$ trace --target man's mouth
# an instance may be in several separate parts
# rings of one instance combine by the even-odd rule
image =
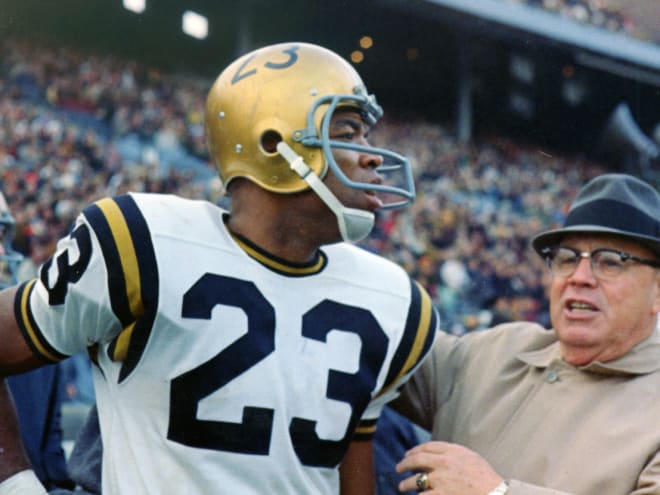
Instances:
[[[566,308],[570,311],[597,311],[598,308],[591,304],[583,301],[567,301]]]

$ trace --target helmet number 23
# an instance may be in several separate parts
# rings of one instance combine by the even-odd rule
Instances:
[[[174,378],[171,383],[170,416],[168,439],[192,447],[256,455],[268,455],[273,425],[274,409],[244,405],[241,423],[198,419],[197,414],[199,402],[243,373],[258,373],[253,367],[275,351],[275,310],[253,282],[214,274],[205,274],[184,295],[182,316],[186,318],[211,319],[212,310],[217,305],[227,305],[243,310],[247,318],[247,332],[215,356],[197,367]],[[328,398],[348,403],[352,411],[343,438],[337,441],[320,439],[315,431],[316,421],[294,417],[289,424],[289,434],[296,453],[302,464],[312,466],[334,467],[339,463],[344,454],[361,415],[369,401],[386,352],[387,338],[372,314],[364,309],[324,300],[305,313],[302,318],[302,337],[324,342],[330,330],[337,329],[357,334],[364,343],[368,336],[369,346],[362,346],[358,373],[353,374],[330,370],[325,394]]]
[[[295,64],[298,59],[297,51],[299,50],[299,46],[295,46],[282,50],[282,52],[289,57],[286,60],[278,62],[272,61],[268,61],[263,64],[263,68],[274,70],[278,70],[287,68]],[[248,57],[238,68],[232,78],[231,83],[233,85],[240,81],[257,73],[258,70],[261,70],[261,67],[253,68],[248,70],[247,68],[254,57]]]

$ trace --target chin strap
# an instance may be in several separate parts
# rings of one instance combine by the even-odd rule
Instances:
[[[345,207],[322,181],[303,160],[301,156],[297,155],[290,146],[281,140],[277,145],[277,151],[290,163],[290,168],[300,176],[331,210],[336,216],[341,235],[344,240],[356,242],[365,238],[371,231],[375,221],[375,217],[373,213],[365,210]]]

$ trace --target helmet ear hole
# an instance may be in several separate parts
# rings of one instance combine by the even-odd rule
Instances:
[[[280,133],[274,130],[267,130],[262,133],[260,140],[260,145],[264,152],[268,154],[274,154],[278,153],[276,148],[278,143],[282,141],[282,137]]]

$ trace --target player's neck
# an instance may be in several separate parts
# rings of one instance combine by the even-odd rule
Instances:
[[[231,214],[226,222],[228,228],[231,232],[244,238],[272,256],[293,263],[302,264],[310,262],[317,258],[319,245],[317,240],[308,240],[306,235],[297,228],[293,227],[287,222],[270,219],[267,223],[251,216],[247,220],[241,215]]]
[[[320,245],[337,242],[340,238],[334,215],[313,191],[290,194],[279,194],[267,191],[245,179],[232,188],[231,197],[231,214],[227,224],[231,231],[242,236],[264,251],[280,259],[294,263],[308,263],[316,259]]]

